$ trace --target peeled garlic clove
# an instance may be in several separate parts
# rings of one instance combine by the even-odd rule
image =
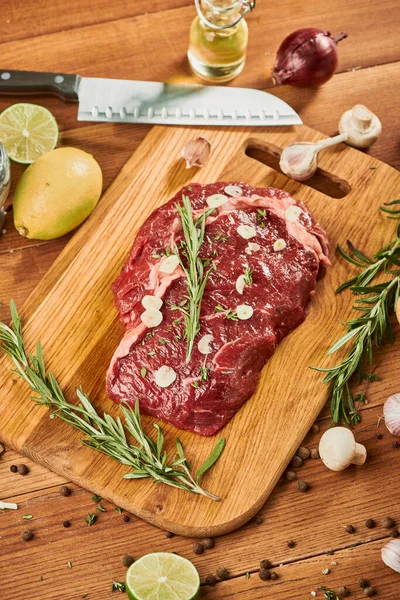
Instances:
[[[202,337],[198,343],[198,349],[200,353],[206,355],[211,353],[212,351],[210,344],[214,339],[214,338],[211,334],[207,334],[203,336]]]
[[[251,255],[253,251],[254,252],[258,251],[262,248],[261,247],[259,244],[251,242],[250,241],[245,249],[246,254]]]
[[[152,308],[146,310],[141,314],[140,318],[143,323],[149,328],[156,327],[162,323],[163,317],[162,313],[159,310]]]
[[[291,222],[296,222],[302,212],[301,208],[295,205],[290,205],[285,211],[285,219]]]
[[[240,275],[237,279],[235,284],[236,290],[239,294],[243,294],[245,285],[245,277],[244,275]]]
[[[224,204],[228,201],[228,197],[226,195],[222,194],[214,194],[206,198],[207,205],[211,208],[216,208],[223,205]]]
[[[158,310],[162,307],[163,303],[162,299],[158,297],[150,295],[145,295],[142,299],[141,303],[144,308],[147,309],[154,309]]]
[[[199,137],[199,138],[192,140],[187,143],[183,149],[182,153],[182,157],[186,160],[186,168],[188,169],[194,166],[203,167],[207,162],[209,158],[210,152],[211,147],[209,142],[203,137]]]
[[[179,264],[179,260],[178,256],[174,255],[170,255],[162,260],[161,265],[160,263],[159,271],[163,273],[169,274],[173,273]]]
[[[240,225],[237,227],[237,231],[240,236],[245,239],[251,239],[252,237],[256,236],[256,231],[254,227],[245,225]]]
[[[276,252],[281,251],[285,249],[287,245],[285,240],[281,238],[275,241],[273,245],[273,250]]]
[[[387,399],[384,405],[384,414],[385,424],[387,428],[393,435],[400,436],[400,394],[394,394]]]
[[[254,312],[252,307],[244,304],[242,305],[237,306],[236,310],[237,316],[239,320],[247,320],[252,317],[253,313]]]
[[[224,188],[225,193],[233,197],[240,197],[242,194],[242,188],[238,186],[233,185],[229,185]]]
[[[382,559],[385,564],[386,565],[393,570],[398,573],[400,573],[400,539],[393,539],[383,546],[381,553]]]
[[[177,375],[175,371],[170,367],[166,365],[162,365],[154,374],[155,379],[155,383],[160,387],[165,388],[170,386],[176,379]]]

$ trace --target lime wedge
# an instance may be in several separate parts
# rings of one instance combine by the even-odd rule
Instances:
[[[126,590],[131,600],[191,600],[197,596],[200,586],[200,579],[197,570],[190,561],[177,555],[170,553],[159,552],[145,555],[130,566],[126,578]]]
[[[0,141],[3,145],[10,159],[23,164],[29,164],[34,162],[38,158],[44,154],[54,149],[58,140],[58,128],[56,120],[49,110],[41,106],[28,103],[19,103],[11,106],[3,111],[0,115]]]

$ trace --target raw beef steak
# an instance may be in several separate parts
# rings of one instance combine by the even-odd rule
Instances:
[[[254,188],[246,183],[219,183],[206,185],[192,184],[184,188],[171,200],[153,212],[141,228],[121,273],[112,286],[116,305],[127,330],[112,359],[107,376],[107,394],[116,402],[126,401],[133,405],[138,397],[141,411],[164,420],[181,429],[187,429],[209,437],[226,424],[255,390],[261,369],[274,352],[279,342],[306,318],[308,301],[314,289],[320,265],[329,266],[329,247],[327,236],[301,202],[296,202],[287,192],[272,188]],[[179,264],[171,273],[165,273],[161,263],[183,240],[181,221],[174,204],[182,204],[182,195],[189,196],[195,219],[208,207],[207,198],[216,194],[223,194],[227,200],[207,217],[204,240],[200,252],[206,269],[213,261],[215,266],[208,279],[201,306],[200,330],[196,337],[190,361],[186,363],[185,325],[181,311],[173,308],[184,302],[188,292],[185,274]],[[142,303],[143,296],[153,296],[162,299],[162,322],[155,327],[148,328],[140,318],[145,309]]]

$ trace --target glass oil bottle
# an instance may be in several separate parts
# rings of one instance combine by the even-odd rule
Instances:
[[[239,0],[194,0],[198,15],[191,24],[188,54],[189,63],[194,73],[206,81],[215,82],[226,82],[237,76],[243,69],[245,64],[248,36],[248,29],[244,15],[255,7],[255,1]]]

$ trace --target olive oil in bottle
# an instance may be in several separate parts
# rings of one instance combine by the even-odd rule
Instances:
[[[225,82],[231,80],[241,72],[245,64],[248,36],[248,30],[244,15],[254,8],[255,1],[251,2],[240,0],[195,0],[198,15],[191,24],[188,54],[189,63],[194,73],[204,80]]]

